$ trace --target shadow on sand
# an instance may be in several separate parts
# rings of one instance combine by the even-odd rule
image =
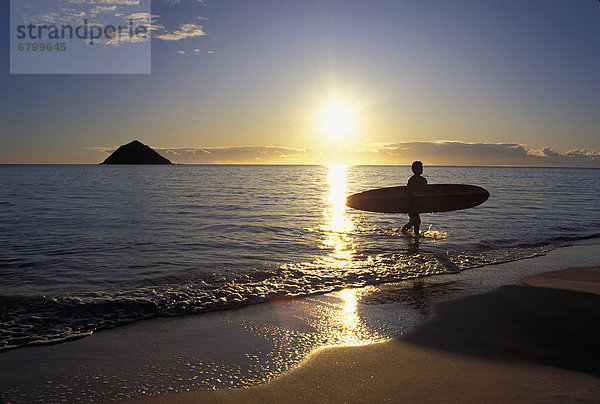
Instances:
[[[569,290],[519,285],[509,285],[492,292],[441,303],[436,306],[434,318],[417,329],[409,333],[402,339],[408,342],[439,350],[498,359],[511,359],[544,364],[589,373],[600,376],[600,360],[597,346],[600,329],[600,295]]]

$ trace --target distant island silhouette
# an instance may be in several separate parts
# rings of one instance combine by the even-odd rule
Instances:
[[[170,160],[162,156],[148,146],[136,140],[135,140],[125,145],[122,145],[100,164],[172,164]]]

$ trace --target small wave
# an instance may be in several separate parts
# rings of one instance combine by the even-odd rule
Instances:
[[[448,233],[444,231],[436,230],[432,229],[431,225],[428,230],[422,232],[422,236],[428,239],[436,240],[440,240],[448,238],[447,237]]]
[[[402,232],[400,227],[373,227],[362,225],[364,226],[359,226],[352,232],[347,234],[352,235],[375,235],[393,237],[405,237],[408,235],[412,236],[411,234]],[[429,226],[427,230],[420,230],[420,237],[427,239],[436,240],[441,240],[447,238],[448,233],[444,231],[433,229],[433,226]]]
[[[0,296],[0,351],[31,345],[56,343],[86,336],[100,330],[117,327],[136,321],[150,318],[203,313],[209,311],[233,309],[282,297],[299,297],[338,290],[343,288],[402,281],[407,279],[440,274],[450,274],[485,265],[503,263],[542,255],[553,249],[578,241],[600,238],[600,233],[574,237],[557,237],[541,242],[510,243],[504,247],[502,240],[490,240],[459,251],[424,252],[417,249],[390,253],[380,248],[358,251],[349,259],[338,259],[328,256],[308,262],[290,263],[268,269],[254,268],[243,271],[220,270],[210,275],[189,279],[171,279],[163,284],[155,279],[152,284],[118,291],[104,291],[52,296]],[[424,232],[426,238],[433,241],[447,237],[446,233],[429,229]],[[395,237],[395,229],[364,230]]]
[[[600,238],[600,233],[594,233],[592,234],[580,236],[560,236],[554,239],[558,242],[573,242],[591,240],[595,239]]]

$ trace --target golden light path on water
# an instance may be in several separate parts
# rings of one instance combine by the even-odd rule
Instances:
[[[322,229],[326,235],[323,241],[323,248],[332,250],[325,259],[328,266],[334,271],[350,265],[352,257],[355,251],[352,245],[351,232],[355,226],[346,213],[346,165],[330,165],[327,178],[329,190],[327,201],[327,207],[324,212],[324,222]],[[341,301],[339,305],[333,305],[328,315],[330,320],[330,326],[333,332],[338,333],[331,339],[338,341],[338,345],[358,345],[367,343],[372,341],[366,340],[360,331],[362,325],[357,313],[358,300],[357,295],[358,289],[344,289],[335,293]]]
[[[348,288],[323,295],[311,296],[300,299],[285,299],[272,302],[284,323],[287,317],[292,315],[295,321],[299,320],[304,321],[319,335],[320,340],[327,341],[327,345],[336,346],[353,346],[379,342],[385,339],[365,323],[360,317],[361,309],[360,298],[366,289]],[[328,272],[332,276],[352,269],[354,256],[356,252],[353,246],[356,223],[349,216],[345,205],[346,195],[346,165],[333,165],[328,167],[327,182],[328,188],[321,223],[318,227],[319,231],[322,235],[321,248],[327,252],[324,257],[310,264],[318,268],[320,272]]]
[[[333,165],[328,167],[329,171],[327,179],[329,186],[329,191],[327,199],[327,206],[324,212],[324,223],[321,229],[326,233],[326,237],[323,242],[323,248],[332,249],[332,252],[325,259],[327,263],[337,267],[348,263],[355,251],[353,250],[351,237],[347,234],[353,229],[353,223],[349,220],[345,214],[346,206],[345,207],[346,195],[345,187],[346,183],[346,170],[347,166],[341,165]]]

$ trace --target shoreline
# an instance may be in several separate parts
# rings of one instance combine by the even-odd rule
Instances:
[[[336,292],[294,300],[287,300],[253,306],[233,311],[144,321],[98,333],[86,338],[56,345],[17,349],[0,354],[0,389],[2,402],[69,401],[110,401],[127,399],[135,402],[181,400],[178,392],[195,391],[189,394],[208,394],[207,390],[217,389],[215,399],[220,400],[221,394],[234,394],[277,386],[296,372],[302,374],[308,365],[331,350],[359,350],[385,346],[393,349],[388,335],[402,335],[432,316],[433,304],[489,292],[528,276],[573,266],[599,266],[600,262],[596,255],[597,245],[581,245],[554,250],[543,256],[470,270],[457,274],[428,277],[421,283],[407,282],[347,290],[353,293]],[[431,348],[414,345],[421,356],[426,356]],[[359,345],[363,346],[324,348],[326,345]],[[580,287],[577,280],[567,280],[572,287]]]
[[[597,335],[600,330],[600,266],[555,271],[524,278],[517,282],[487,293],[460,298],[438,304],[433,318],[401,338],[382,343],[356,347],[338,347],[322,348],[313,353],[298,367],[268,383],[243,389],[181,393],[124,401],[128,403],[206,402],[224,403],[333,402],[527,402],[595,402],[600,394],[600,360],[596,352]]]

